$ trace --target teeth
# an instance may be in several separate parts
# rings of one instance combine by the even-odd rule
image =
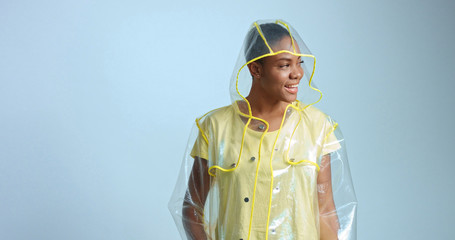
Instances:
[[[291,88],[298,87],[298,84],[294,84],[296,85],[287,85],[287,87]]]

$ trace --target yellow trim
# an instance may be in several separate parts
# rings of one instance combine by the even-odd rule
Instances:
[[[325,144],[327,139],[329,135],[333,133],[338,126],[338,123],[334,122],[336,123],[334,124],[332,129],[325,137],[323,143]]]
[[[293,49],[294,53],[296,53],[296,47],[295,49],[294,39],[290,30],[289,26],[284,22],[280,20],[277,20],[276,23],[277,24],[279,23],[283,25],[287,28],[288,31],[290,36]]]
[[[315,166],[316,167],[318,172],[319,172],[320,168],[318,164],[313,162],[309,160],[301,160],[297,162],[290,162],[288,159],[288,163],[292,165],[297,165],[303,163],[303,162],[308,163]]]
[[[235,167],[228,169],[223,168],[217,165],[210,167],[208,170],[209,175],[215,177],[215,175],[211,173],[211,169],[218,169],[224,172],[231,172],[235,170],[239,167],[240,161],[243,151],[244,140],[247,130],[252,119],[260,121],[265,123],[266,128],[261,136],[259,144],[258,157],[257,165],[255,175],[254,187],[253,191],[252,204],[250,216],[249,228],[248,235],[248,239],[250,238],[254,209],[256,197],[256,193],[258,173],[260,165],[261,159],[261,151],[263,139],[268,131],[269,127],[268,122],[260,118],[252,116],[251,108],[249,103],[240,93],[239,95],[247,102],[249,114],[246,114],[240,111],[239,110],[239,114],[245,117],[248,117],[248,121],[245,125],[242,136],[241,146],[238,159]]]
[[[242,133],[242,138],[239,155],[238,159],[234,168],[226,169],[221,167],[217,165],[215,165],[209,168],[208,171],[209,175],[215,177],[215,174],[212,174],[211,171],[213,169],[218,169],[224,172],[229,172],[233,171],[237,169],[240,163],[240,161],[243,151],[244,140],[246,133],[247,128],[251,121],[251,117],[247,122],[244,128],[243,135]],[[262,142],[262,137],[261,140]]]
[[[268,122],[262,119],[252,116],[251,112],[251,108],[249,104],[248,102],[249,111],[248,115],[240,111],[239,110],[240,115],[244,116],[249,118],[246,124],[245,125],[242,136],[241,146],[238,159],[235,167],[234,168],[226,169],[221,167],[217,165],[210,167],[208,170],[209,175],[215,177],[215,174],[212,174],[211,171],[213,169],[218,169],[224,172],[231,172],[235,170],[239,167],[240,161],[243,151],[244,140],[246,133],[247,130],[252,119],[258,120],[264,122],[266,126],[266,128],[261,136],[259,146],[258,154],[258,158],[255,176],[254,187],[253,191],[252,204],[250,216],[250,219],[248,235],[248,239],[250,238],[254,209],[256,197],[256,193],[258,173],[260,165],[261,159],[261,151],[263,139],[266,133],[268,132],[269,126]]]
[[[312,73],[309,80],[309,87],[314,90],[320,93],[320,96],[318,100],[317,101],[307,105],[305,108],[309,106],[313,105],[317,103],[321,100],[323,95],[321,91],[318,89],[313,87],[311,84],[315,70],[316,62],[316,58],[312,55],[308,55],[311,56],[312,56],[314,60],[313,69]]]
[[[217,108],[210,111],[206,113],[202,116],[198,118],[196,118],[195,123],[196,121],[196,125],[201,133],[202,133],[202,135],[207,144],[209,143],[205,133],[202,129],[202,128],[199,123],[200,120],[212,112],[216,111],[217,110],[222,108],[220,107],[221,108]]]
[[[309,106],[313,105],[317,103],[321,100],[323,95],[321,91],[311,85],[313,76],[315,71],[316,59],[314,55],[306,54],[294,53],[287,50],[281,50],[276,52],[272,53],[265,54],[256,58],[252,59],[240,67],[240,68],[236,76],[236,91],[239,96],[245,101],[247,102],[249,113],[251,117],[252,114],[250,105],[248,101],[240,92],[238,88],[238,82],[240,73],[244,67],[253,62],[259,59],[264,58],[270,56],[274,56],[283,53],[288,53],[295,56],[305,57],[309,57],[313,59],[314,61],[312,72],[310,76],[309,82],[308,84],[310,88],[320,93],[320,96],[318,100],[312,103],[308,104],[305,108]],[[265,120],[261,119],[259,119],[263,121]]]
[[[196,125],[201,133],[201,134],[203,138],[206,142],[208,145],[208,140],[206,136],[199,123],[199,119],[196,119]]]
[[[313,162],[309,160],[301,160],[297,162],[293,161],[290,161],[289,156],[289,152],[291,148],[292,139],[298,126],[299,126],[301,119],[301,115],[290,137],[289,145],[288,147],[285,155],[287,163],[294,166],[300,164],[304,162],[307,163],[314,165],[317,169],[318,172],[320,170],[320,166],[316,163]],[[292,105],[293,108],[300,110],[297,106]],[[299,111],[299,115],[300,114],[302,113]],[[298,100],[297,102],[299,103]]]
[[[269,203],[267,216],[267,220],[266,227],[267,225],[266,234],[266,238],[264,239],[268,240],[270,217],[272,200],[273,190],[274,177],[273,172],[273,157],[275,149],[276,144],[280,135],[286,117],[286,113],[290,107],[296,109],[300,116],[301,112],[301,109],[297,107],[292,104],[288,104],[286,108],[282,118],[278,132],[273,145],[270,160],[270,170],[271,176],[269,198]],[[318,172],[320,170],[319,165],[311,161],[307,160],[302,160],[296,163],[290,162],[288,156],[290,149],[290,144],[289,146],[286,155],[287,162],[292,165],[296,165],[302,163],[302,162],[306,162],[316,166]],[[296,130],[300,123],[301,119],[301,117],[300,117],[298,122],[295,127],[291,136],[290,139],[291,140]],[[252,219],[249,220],[252,221]]]
[[[256,193],[257,183],[259,167],[260,167],[261,155],[262,142],[264,137],[267,132],[269,128],[269,125],[267,121],[263,121],[266,123],[266,128],[264,132],[261,137],[259,145],[258,156],[257,169],[256,167],[254,186],[253,193],[252,206],[251,210],[249,227],[248,234],[248,240],[250,239],[251,230],[253,217],[255,203]]]
[[[298,111],[299,115],[299,120],[290,137],[288,149],[286,152],[286,158],[288,163],[292,165],[293,165],[292,162],[289,161],[289,152],[291,147],[292,141],[292,139],[298,126],[299,126],[302,116],[301,117],[301,113],[302,112]]]
[[[272,162],[276,144],[277,141],[281,132],[282,127],[284,123],[284,121],[286,117],[286,113],[290,106],[294,106],[292,104],[288,104],[286,107],[285,112],[283,115],[278,132],[272,147],[271,155],[270,160],[271,179],[269,197],[269,203],[267,216],[267,220],[266,227],[267,225],[266,234],[266,238],[264,239],[268,240],[269,225],[271,208],[272,199],[273,185],[274,179],[273,170],[273,166]]]
[[[269,45],[264,35],[263,35],[262,31],[259,26],[255,21],[254,24],[258,32],[263,40],[265,44],[268,48],[271,54],[272,52],[273,54],[273,51],[271,47]]]
[[[245,117],[249,118],[245,126],[243,131],[241,145],[238,159],[234,168],[227,169],[223,168],[218,165],[213,166],[208,169],[208,174],[214,177],[216,176],[210,172],[213,169],[218,169],[224,172],[230,172],[235,170],[238,168],[243,151],[244,140],[248,127],[251,122],[252,119],[260,121],[265,123],[266,127],[266,129],[262,135],[260,141],[259,149],[261,148],[262,141],[265,135],[265,134],[269,128],[269,124],[265,120],[255,117],[251,115],[251,109],[249,109],[250,113],[250,115],[248,115],[240,111],[239,110],[239,114]],[[259,150],[258,156],[260,160],[260,152]]]

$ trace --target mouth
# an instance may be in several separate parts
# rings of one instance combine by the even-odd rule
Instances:
[[[285,85],[285,89],[290,93],[292,94],[296,94],[298,91],[298,84],[288,84],[290,85]]]

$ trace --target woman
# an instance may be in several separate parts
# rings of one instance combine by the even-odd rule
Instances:
[[[177,185],[170,202],[169,207],[183,238],[196,239],[355,239],[356,201],[343,144],[343,140],[336,122],[313,106],[322,96],[321,92],[311,85],[315,59],[298,35],[288,24],[281,20],[256,22],[250,27],[231,80],[231,94],[232,104],[212,111],[196,120],[198,132],[196,140],[191,140]]]

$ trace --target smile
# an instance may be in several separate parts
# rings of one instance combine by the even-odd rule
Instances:
[[[286,88],[294,88],[298,87],[298,84],[293,84],[295,85],[285,85]]]
[[[285,85],[285,89],[290,93],[292,94],[296,94],[298,91],[298,84],[295,84],[291,85]]]

